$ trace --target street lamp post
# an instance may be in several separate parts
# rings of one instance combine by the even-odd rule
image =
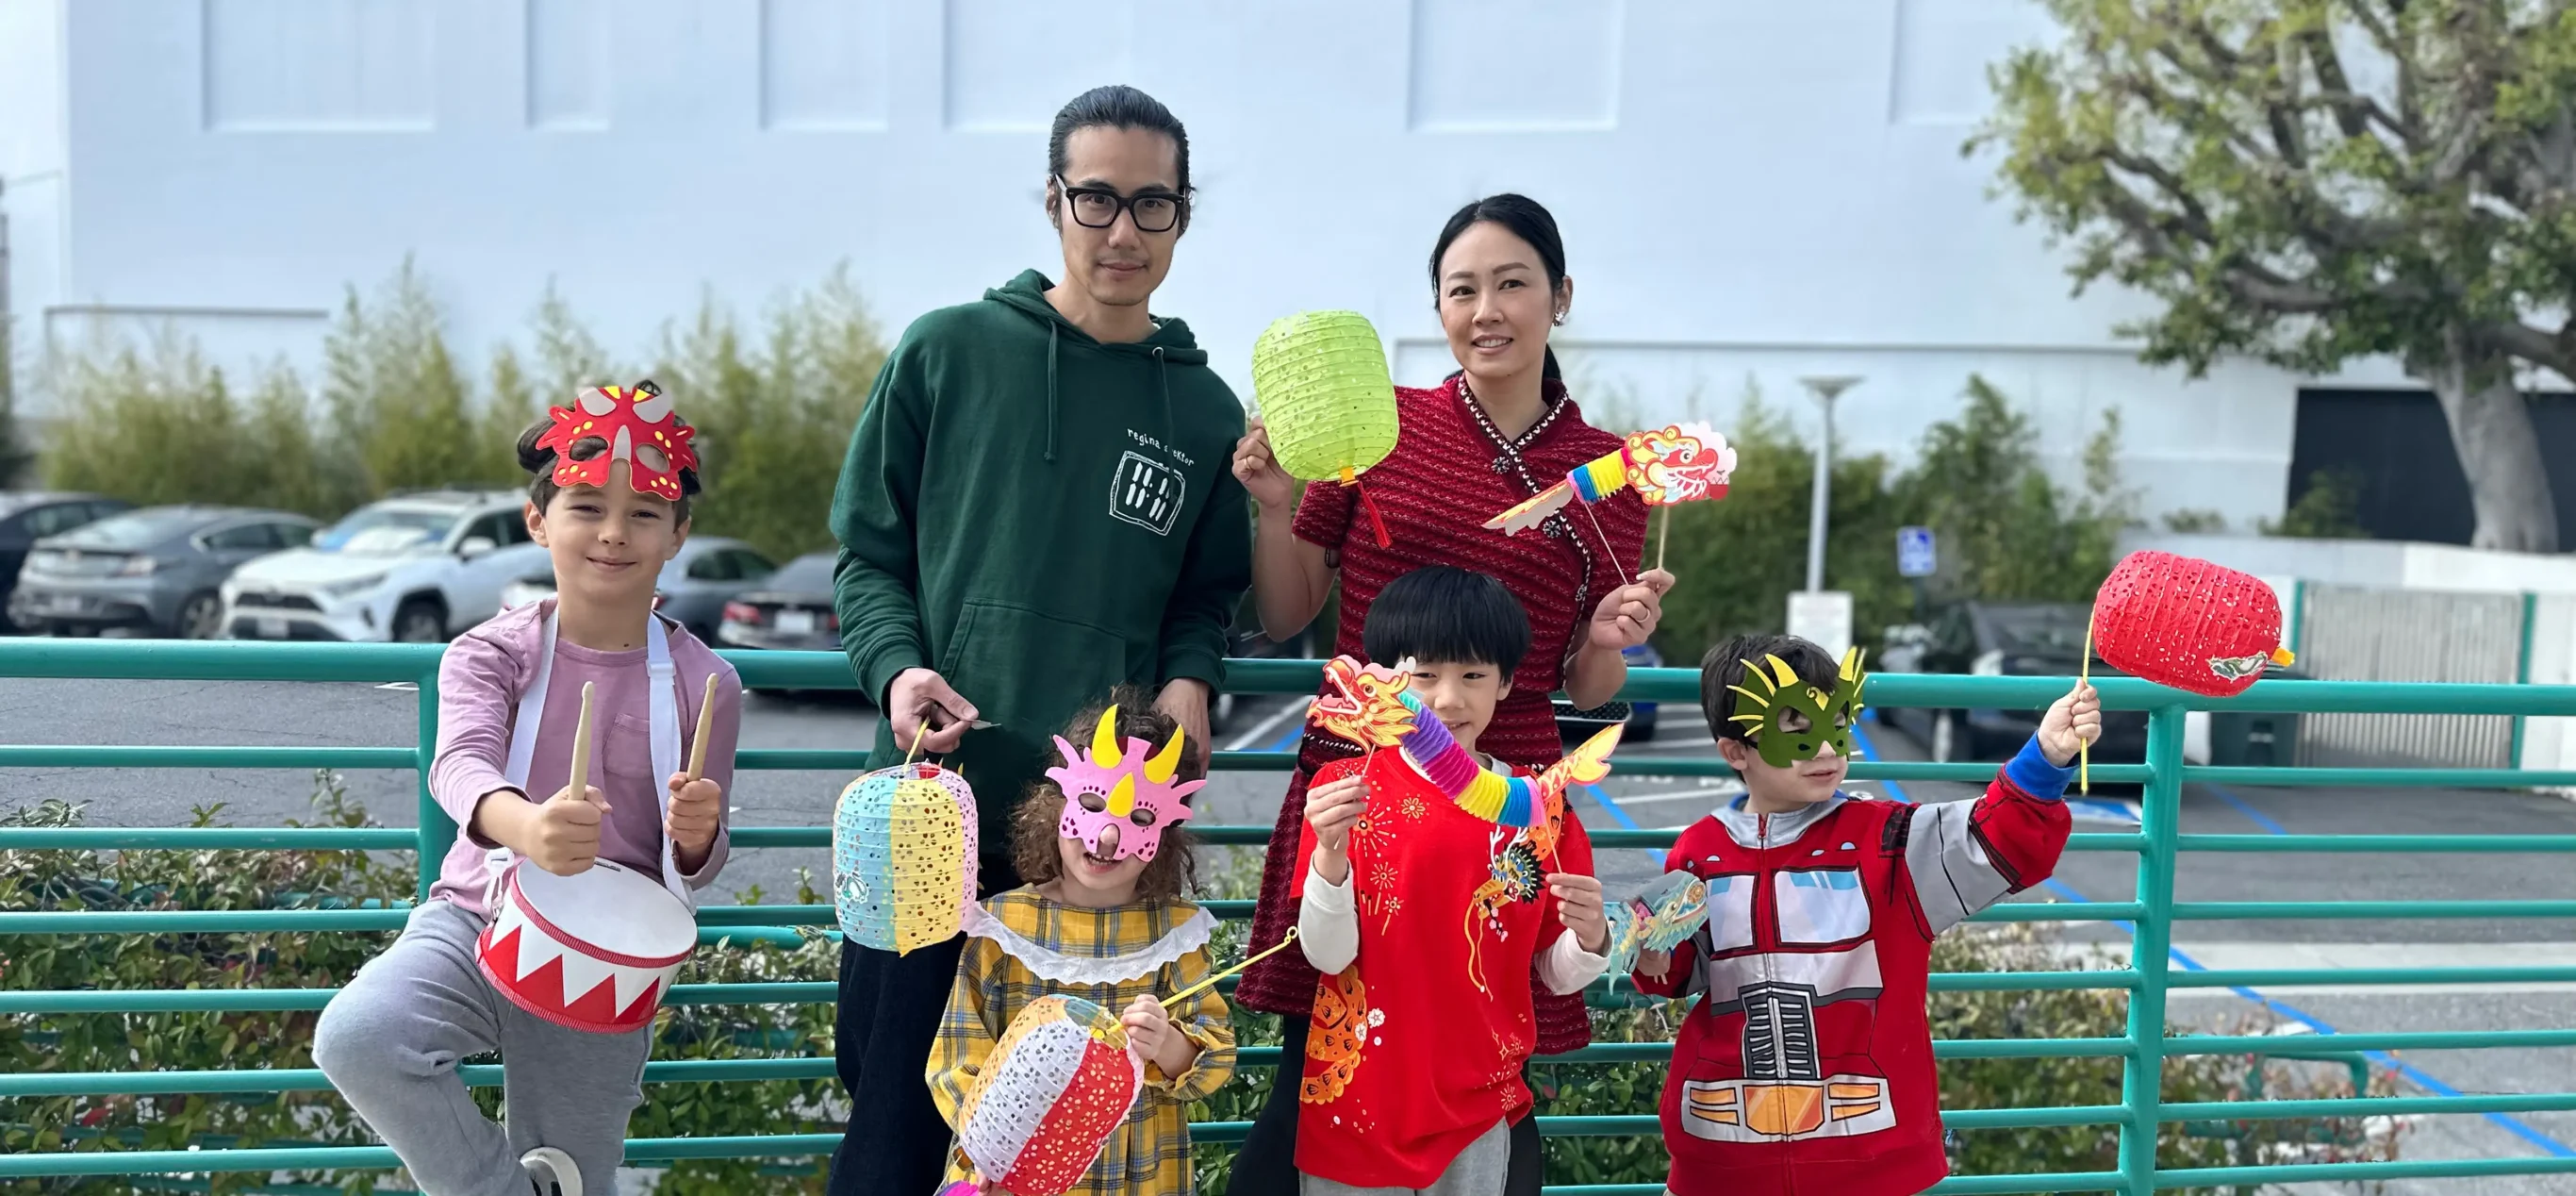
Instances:
[[[1833,443],[1833,409],[1835,398],[1862,380],[1859,376],[1812,376],[1800,379],[1819,403],[1822,413],[1822,431],[1814,449],[1814,466],[1805,590],[1811,593],[1822,591],[1830,493],[1830,473]]]

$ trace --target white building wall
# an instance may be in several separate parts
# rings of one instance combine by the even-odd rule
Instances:
[[[2136,304],[2110,293],[2070,299],[2060,256],[1988,194],[1994,163],[1957,152],[1985,106],[1985,65],[2049,29],[2026,0],[1401,0],[1257,0],[1219,5],[1013,0],[78,0],[0,0],[1,29],[52,29],[65,101],[67,207],[49,217],[41,193],[10,185],[12,222],[55,225],[60,269],[15,268],[19,310],[37,310],[57,343],[169,323],[203,339],[218,360],[311,359],[345,284],[373,285],[411,254],[453,316],[455,342],[470,357],[518,331],[550,278],[612,347],[641,358],[661,322],[692,309],[702,287],[748,310],[844,261],[890,326],[1059,257],[1040,205],[1045,122],[1065,99],[1098,82],[1131,81],[1165,100],[1190,125],[1201,204],[1158,309],[1187,318],[1237,387],[1247,389],[1249,343],[1271,318],[1308,306],[1359,308],[1391,339],[1401,380],[1425,383],[1446,370],[1424,259],[1446,213],[1477,194],[1517,188],[1551,205],[1566,228],[1578,299],[1562,343],[1589,396],[1623,395],[1628,417],[1729,416],[1748,377],[1805,420],[1798,375],[1864,373],[1838,420],[1848,450],[1904,453],[1980,370],[2040,417],[2044,452],[2065,468],[2105,407],[2124,412],[2129,472],[2153,509],[2213,507],[2240,523],[2281,508],[2296,383],[2271,369],[2227,365],[2200,382],[2140,366],[2108,330]]]

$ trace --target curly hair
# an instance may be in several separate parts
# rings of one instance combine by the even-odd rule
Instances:
[[[1011,847],[1014,866],[1025,883],[1035,885],[1057,880],[1062,874],[1060,825],[1066,797],[1055,781],[1044,777],[1032,784],[1012,816]],[[1135,687],[1121,687],[1073,717],[1063,734],[1077,745],[1087,743],[1105,711],[1113,705],[1119,710],[1114,732],[1123,739],[1139,739],[1159,746],[1180,729],[1177,720],[1156,708],[1151,695]],[[1145,901],[1179,900],[1200,888],[1195,839],[1180,823],[1165,825],[1157,852],[1138,879],[1136,897]],[[1175,781],[1195,780],[1206,774],[1194,752],[1184,750]]]

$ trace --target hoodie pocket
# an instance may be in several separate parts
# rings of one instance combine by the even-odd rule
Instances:
[[[940,673],[988,719],[1021,740],[1039,745],[1065,729],[1063,724],[1084,705],[1103,698],[1129,675],[1128,648],[1123,638],[1087,624],[1061,619],[1011,604],[971,600],[963,604],[956,629],[942,655]]]

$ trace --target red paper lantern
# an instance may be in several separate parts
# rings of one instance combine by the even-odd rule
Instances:
[[[2096,600],[2094,637],[2101,660],[2124,673],[2185,691],[2215,697],[2236,696],[2254,684],[2268,664],[2290,665],[2293,654],[2282,644],[2283,614],[2272,587],[2248,574],[2206,561],[2162,552],[2142,551],[2125,558],[2103,583]]]

